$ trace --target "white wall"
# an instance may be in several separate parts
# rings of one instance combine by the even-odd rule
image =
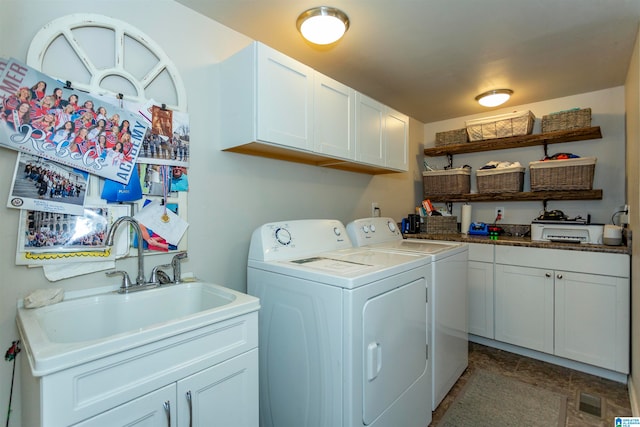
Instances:
[[[334,218],[345,222],[370,215],[371,201],[379,202],[383,215],[399,220],[412,210],[421,193],[420,173],[423,125],[412,119],[410,126],[410,173],[371,176],[224,152],[218,149],[218,110],[225,107],[217,104],[216,64],[249,43],[249,39],[170,0],[61,1],[3,0],[0,18],[0,56],[25,61],[29,43],[38,30],[53,19],[75,13],[99,13],[133,24],[156,42],[175,63],[186,85],[191,125],[191,153],[188,229],[189,257],[182,271],[192,271],[201,279],[214,282],[242,291],[246,290],[246,259],[251,232],[262,223],[283,219]],[[15,302],[32,290],[56,286],[69,290],[113,284],[113,279],[106,278],[102,272],[52,283],[46,280],[40,268],[29,269],[15,264],[18,217],[18,210],[0,207],[1,216],[0,227],[0,347],[5,351],[18,336],[15,324]],[[0,147],[0,203],[7,199],[16,157],[15,152]],[[3,415],[8,406],[12,364],[3,362],[0,366],[0,407]],[[20,381],[15,384],[10,426],[20,426]],[[153,265],[168,262],[167,255],[147,257],[147,275]],[[133,273],[136,267],[135,259],[117,261],[117,267]]]
[[[640,223],[640,190],[638,185],[640,181],[640,171],[638,167],[640,163],[640,36],[637,36],[625,85],[626,115],[627,153],[627,194],[630,207],[630,229],[634,231],[639,229]],[[640,247],[640,239],[632,239],[632,252],[637,255],[632,256],[631,275],[632,279],[631,286],[631,378],[629,382],[629,391],[632,410],[635,416],[640,416],[640,338],[639,331],[640,325],[640,276]]]
[[[601,127],[603,139],[548,145],[548,153],[571,152],[583,157],[592,156],[597,157],[593,189],[603,189],[603,199],[592,201],[549,201],[548,209],[560,209],[570,216],[591,214],[592,222],[611,223],[611,217],[625,201],[625,131],[624,88],[621,86],[604,90],[529,104],[488,111],[487,113],[463,117],[433,123],[425,124],[425,147],[435,146],[435,133],[465,127],[465,120],[488,117],[515,111],[532,111],[536,117],[533,133],[540,133],[540,122],[543,115],[576,107],[592,109],[592,125]],[[454,155],[453,160],[454,168],[467,164],[473,167],[471,185],[471,189],[476,190],[475,172],[489,161],[518,161],[526,168],[524,184],[524,191],[530,191],[528,162],[541,160],[544,155],[544,146],[537,146],[495,151]],[[500,206],[505,208],[505,224],[528,224],[539,214],[543,206],[542,202],[472,202],[472,220],[492,223],[495,217],[495,207]],[[443,168],[447,163],[446,157],[432,157],[426,159],[432,167]],[[461,203],[455,203],[454,214],[459,215]]]

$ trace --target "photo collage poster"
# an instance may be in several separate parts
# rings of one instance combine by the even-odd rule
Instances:
[[[138,114],[103,101],[89,94],[71,88],[15,59],[9,59],[0,77],[0,99],[2,106],[0,113],[0,146],[38,156],[124,184],[129,182],[148,127],[146,120]]]
[[[118,195],[118,202],[139,200],[143,195],[130,190],[143,184],[145,175],[141,175],[139,167],[151,166],[164,169],[169,176],[166,187],[171,191],[188,191],[187,173],[189,134],[188,114],[176,113],[156,105],[146,106],[150,119],[141,115],[138,107],[131,109],[124,101],[113,96],[92,94],[72,88],[68,82],[64,84],[14,59],[0,59],[0,147],[19,151],[7,206],[22,209],[20,239],[25,238],[24,245],[19,244],[17,260],[30,262],[30,257],[21,254],[40,253],[38,259],[55,259],[70,252],[76,261],[88,252],[92,258],[105,247],[95,238],[89,246],[85,237],[84,243],[61,244],[51,242],[65,242],[65,237],[46,226],[30,230],[24,224],[26,218],[57,218],[58,223],[71,230],[76,223],[78,230],[91,223],[94,209],[104,209],[106,217],[113,219],[113,211],[128,215],[132,211],[120,211],[104,201],[99,207],[86,206],[89,177],[95,175],[104,179],[104,186],[114,188]],[[27,237],[34,234],[41,236],[48,235],[47,244],[35,247],[26,242]],[[144,195],[162,195],[156,183],[152,192],[148,184]],[[144,147],[145,161],[152,161],[161,165],[137,164]],[[42,255],[47,252],[56,253],[54,257]],[[156,133],[150,131],[155,119]]]

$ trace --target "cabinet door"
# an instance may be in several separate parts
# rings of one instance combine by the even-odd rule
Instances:
[[[275,143],[303,150],[313,150],[312,134],[313,130],[313,82],[314,70],[264,45],[258,44],[257,73],[257,136],[259,140]]]
[[[76,427],[117,427],[122,426],[133,427],[153,427],[164,426],[177,427],[176,388],[175,383],[152,392],[94,417],[74,425]]]
[[[355,140],[356,160],[365,163],[382,166],[385,166],[384,128],[385,124],[385,106],[382,104],[360,93],[356,93],[355,122],[355,129],[356,135]]]
[[[625,373],[629,373],[629,279],[617,277],[556,271],[555,276],[555,351],[556,355]]]
[[[469,325],[469,333],[487,338],[494,339],[494,278],[493,263],[470,261],[468,263],[468,291],[469,311],[468,315]]]
[[[314,121],[314,143],[315,151],[321,153],[345,159],[355,159],[354,140],[355,91],[347,86],[316,72],[315,78],[314,107],[315,114]]]
[[[179,426],[208,427],[255,427],[259,425],[258,378],[258,348],[255,349],[195,374],[178,382],[177,391],[177,397],[179,405]]]
[[[387,108],[387,112],[385,120],[385,154],[386,166],[395,169],[406,171],[408,170],[408,147],[409,125],[409,117],[397,111]]]
[[[553,274],[548,270],[499,264],[495,265],[495,339],[512,344],[548,353],[553,353],[554,303],[554,293]]]

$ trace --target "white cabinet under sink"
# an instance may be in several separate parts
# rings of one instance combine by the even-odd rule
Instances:
[[[258,312],[254,311],[249,313],[174,335],[108,355],[102,358],[41,376],[32,376],[28,358],[23,356],[23,407],[28,409],[23,412],[24,425],[46,427],[79,426],[88,427],[141,426],[223,426],[256,427],[258,422]]]
[[[408,171],[408,117],[368,97],[259,42],[255,42],[220,64],[221,128],[221,146],[223,150],[327,167],[375,174]]]
[[[255,349],[192,375],[177,382],[154,391],[75,425],[77,427],[99,427],[168,426],[172,427],[193,426],[221,427],[230,426],[258,426],[258,409],[256,403],[258,399],[258,350]]]

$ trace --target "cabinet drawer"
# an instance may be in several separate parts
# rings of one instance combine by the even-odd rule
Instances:
[[[496,245],[495,250],[495,263],[501,264],[569,271],[625,277],[629,277],[630,263],[628,254],[615,254],[609,253],[551,249]]]
[[[468,254],[469,261],[489,262],[492,263],[494,262],[494,251],[495,245],[491,244],[469,243],[468,245],[469,249]]]

